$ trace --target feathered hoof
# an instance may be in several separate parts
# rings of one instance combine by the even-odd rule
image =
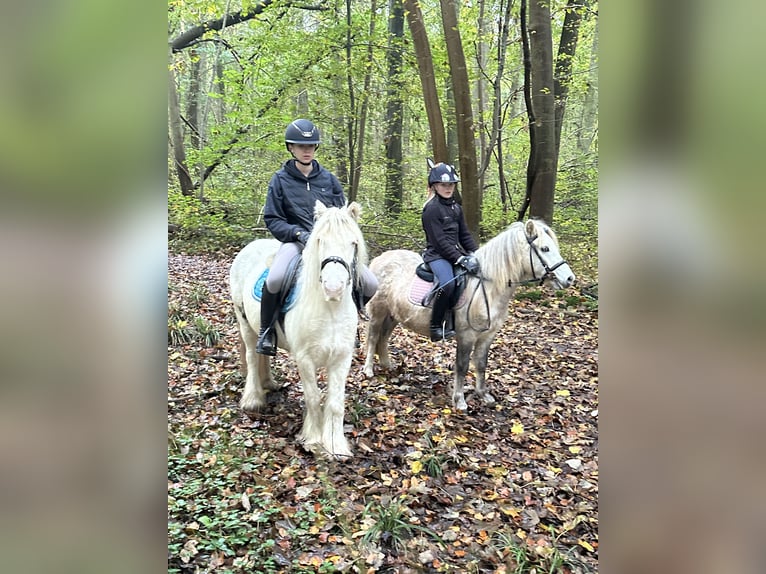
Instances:
[[[326,446],[323,446],[322,450],[323,450],[322,456],[329,459],[344,461],[349,460],[354,456],[349,448],[336,448],[332,451],[328,450]]]
[[[464,398],[462,397],[456,401],[454,405],[456,409],[457,410],[463,412],[467,411],[468,407],[466,402]]]
[[[261,403],[254,401],[241,401],[240,406],[241,410],[249,417],[252,419],[257,417],[263,411],[265,406],[265,402]]]

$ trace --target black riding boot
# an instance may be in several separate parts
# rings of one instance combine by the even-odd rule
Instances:
[[[438,341],[454,337],[455,331],[444,326],[444,318],[450,304],[450,297],[446,296],[442,290],[439,290],[433,302],[432,314],[430,328],[430,333],[431,341]]]
[[[259,337],[256,348],[256,352],[264,355],[275,356],[277,352],[276,329],[275,327],[276,321],[278,303],[278,294],[271,293],[264,284],[262,292],[260,315],[260,330]]]

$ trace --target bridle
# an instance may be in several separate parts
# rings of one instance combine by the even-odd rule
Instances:
[[[507,286],[511,287],[515,285],[524,285],[536,283],[542,286],[545,281],[552,276],[554,271],[559,267],[566,264],[566,260],[562,259],[554,265],[549,267],[547,263],[534,244],[534,242],[538,237],[538,233],[533,236],[526,236],[530,249],[529,248],[530,267],[532,271],[533,279],[517,282],[509,281]],[[536,275],[533,259],[533,252],[535,254],[545,270],[545,272],[539,279]]]
[[[354,257],[350,266],[342,257],[333,255],[334,256],[329,256],[322,260],[320,267],[320,282],[321,280],[321,273],[327,264],[332,263],[337,263],[343,266],[346,270],[351,280],[351,284],[355,285],[357,281],[357,255],[358,247],[355,243],[354,248]]]

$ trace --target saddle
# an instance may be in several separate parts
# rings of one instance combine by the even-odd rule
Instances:
[[[420,299],[419,304],[426,307],[430,306],[440,286],[438,280],[427,262],[422,262],[416,269],[416,274],[418,278],[427,283],[433,284],[432,288],[424,295]],[[466,286],[465,274],[461,267],[457,266],[453,266],[453,271],[455,287],[450,305],[451,309],[456,307],[460,302]]]

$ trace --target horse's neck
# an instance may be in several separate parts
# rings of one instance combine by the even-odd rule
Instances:
[[[520,256],[520,246],[516,238],[515,230],[511,229],[504,232],[479,249],[476,254],[481,263],[482,273],[489,281],[488,287],[497,293],[497,296],[506,296],[510,299],[515,289],[510,285],[520,283],[526,279],[527,271],[524,266],[524,262]]]

